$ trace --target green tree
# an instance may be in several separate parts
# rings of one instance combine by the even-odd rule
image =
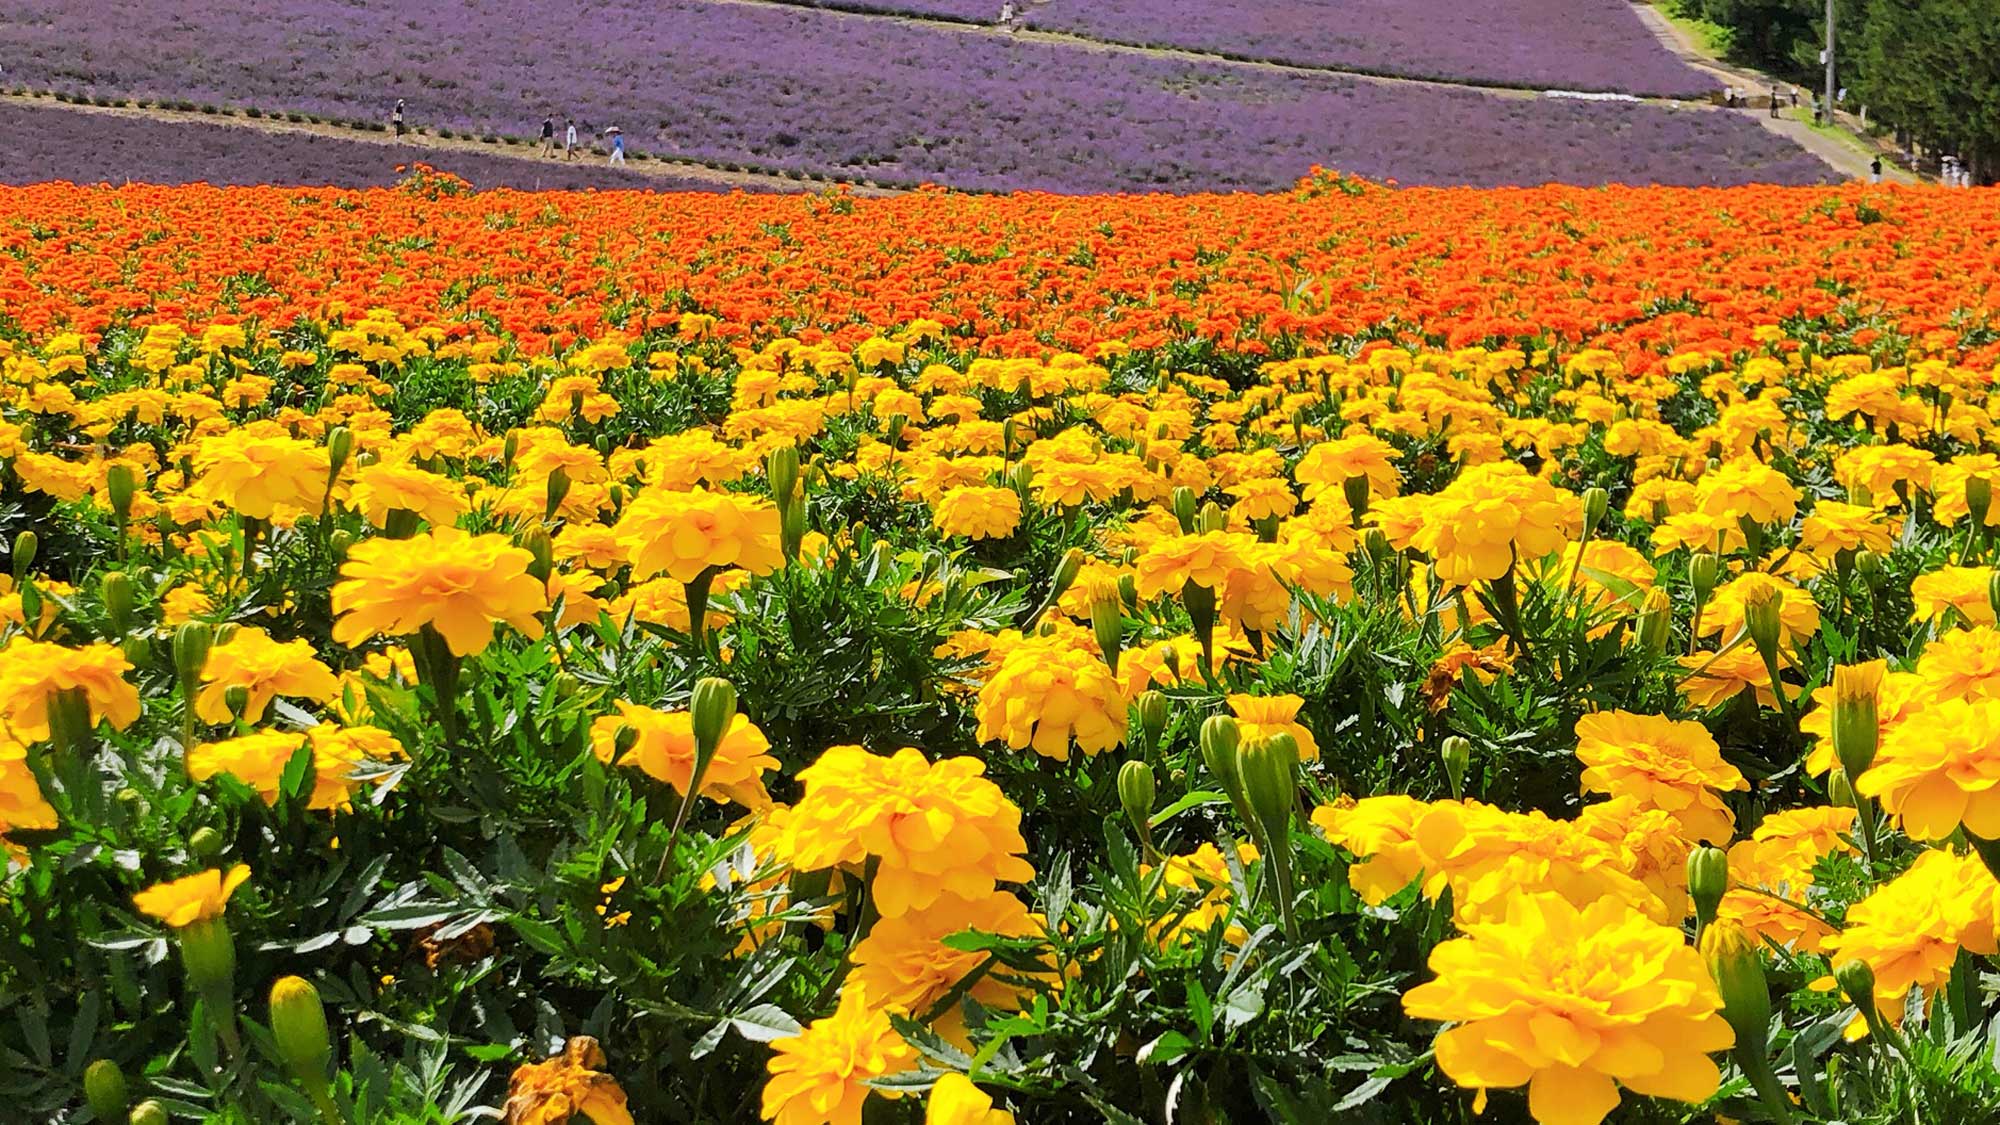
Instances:
[[[2000,0],[1873,0],[1854,39],[1860,72],[1854,90],[1880,119],[1907,129],[1924,145],[1957,153],[1979,182],[1989,182],[2000,169],[2000,48]]]

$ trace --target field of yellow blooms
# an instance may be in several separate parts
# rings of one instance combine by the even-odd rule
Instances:
[[[1900,189],[1402,191],[1319,172],[1284,196],[1172,197],[480,195],[421,169],[398,191],[0,188],[0,1005],[0,1118],[39,1122],[223,1123],[1040,1122],[1962,1122],[2000,1117],[2000,588],[1993,383],[2000,370],[2000,212],[1983,192]]]

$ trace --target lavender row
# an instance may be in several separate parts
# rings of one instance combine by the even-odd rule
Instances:
[[[8,137],[6,158],[0,161],[0,185],[42,182],[179,184],[201,182],[227,186],[277,184],[357,188],[388,186],[403,178],[398,168],[421,162],[462,177],[478,188],[511,188],[523,190],[602,188],[677,190],[717,190],[716,186],[699,180],[647,176],[601,166],[601,161],[568,163],[293,133],[268,133],[235,124],[163,121],[48,106],[0,105],[0,134]]]
[[[1717,82],[1683,63],[1652,36],[1633,10],[1630,0],[1249,0],[1013,0],[1020,26],[1076,34],[1114,43],[1201,51],[1236,58],[1384,75],[1540,89],[1556,89],[1688,98],[1708,95]],[[801,5],[859,12],[896,13],[982,23],[998,22],[1002,4],[988,0],[783,0]]]
[[[11,58],[9,80],[102,94],[177,98],[351,117],[385,117],[396,98],[406,99],[408,120],[472,131],[533,132],[546,112],[575,118],[586,133],[616,123],[638,149],[710,162],[903,183],[936,182],[977,189],[1070,191],[1274,189],[1287,186],[1314,164],[1415,184],[1819,182],[1829,170],[1799,149],[1736,114],[1490,94],[1160,58],[846,17],[808,9],[663,0],[356,0],[334,7],[294,0],[192,0],[172,5],[135,5],[116,22],[99,19],[90,0],[14,0],[22,16],[0,24],[0,52]]]

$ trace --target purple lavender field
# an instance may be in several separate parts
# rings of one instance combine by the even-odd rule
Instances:
[[[1656,42],[1632,10],[1632,0],[1114,0],[1016,0],[1025,27],[1077,34],[1115,43],[1197,50],[1240,58],[1377,74],[1540,89],[1558,89],[1701,98],[1717,88],[1715,80],[1690,68]],[[986,0],[786,0],[809,6],[868,12],[886,11],[978,22],[994,21],[1000,4]]]
[[[0,105],[0,134],[8,138],[5,157],[0,159],[0,184],[15,185],[46,181],[176,184],[203,182],[224,186],[278,183],[353,188],[390,186],[402,178],[396,166],[421,162],[462,177],[478,188],[512,188],[522,190],[605,188],[681,191],[722,190],[701,180],[649,176],[605,168],[600,160],[573,164],[301,134],[273,134],[238,125],[149,120],[52,106]]]
[[[1823,182],[1832,172],[1815,159],[1734,113],[1512,96],[1162,58],[943,30],[797,8],[662,0],[348,0],[338,5],[217,0],[130,6],[114,22],[87,0],[14,0],[0,37],[10,82],[97,95],[176,99],[381,120],[400,96],[413,123],[528,135],[546,112],[575,115],[585,129],[618,123],[638,149],[719,164],[912,184],[929,181],[976,189],[1070,191],[1275,189],[1288,186],[1315,164],[1411,184],[1667,183]]]

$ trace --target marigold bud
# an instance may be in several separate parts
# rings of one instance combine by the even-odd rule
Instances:
[[[1836,768],[1828,774],[1827,793],[1829,802],[1836,806],[1852,808],[1856,806],[1857,798],[1847,774],[1841,769]]]
[[[112,508],[118,520],[123,521],[128,520],[137,485],[136,477],[130,465],[120,462],[108,466],[106,473],[106,490]]]
[[[1609,496],[1607,490],[1601,487],[1591,487],[1582,494],[1582,507],[1583,519],[1582,534],[1587,538],[1598,528],[1608,512]]]
[[[210,1017],[220,1022],[234,1019],[229,999],[233,994],[233,981],[236,962],[233,937],[225,919],[219,916],[199,919],[177,929],[174,933],[180,947],[184,968],[193,987],[210,1005]]]
[[[1262,739],[1239,746],[1236,755],[1236,770],[1243,790],[1245,802],[1271,848],[1288,847],[1292,816],[1297,800],[1296,766],[1299,758],[1298,746],[1291,735],[1279,732]]]
[[[1761,1056],[1767,1054],[1767,1039],[1771,1008],[1761,949],[1757,940],[1734,921],[1724,919],[1711,922],[1704,930],[1698,944],[1722,999],[1722,1014],[1736,1032],[1735,1050]]]
[[[1469,767],[1471,746],[1468,740],[1460,736],[1449,736],[1442,741],[1439,751],[1454,800],[1463,798],[1464,780]]]
[[[1670,594],[1664,588],[1655,588],[1648,592],[1635,625],[1635,636],[1641,646],[1656,653],[1665,651],[1671,638],[1672,602]]]
[[[232,718],[240,721],[248,707],[249,699],[249,690],[245,685],[237,684],[226,688],[223,695],[224,702]]]
[[[1878,703],[1880,687],[1886,667],[1880,660],[1862,664],[1836,666],[1833,673],[1834,698],[1831,719],[1831,731],[1834,750],[1844,772],[1849,779],[1859,778],[1872,765],[1879,742]]]
[[[23,622],[31,633],[38,632],[42,616],[43,602],[38,583],[23,578],[19,586],[19,592]]]
[[[134,1106],[128,1119],[129,1125],[170,1125],[169,1115],[163,1106],[157,1101],[149,1099]]]
[[[1190,534],[1194,533],[1197,504],[1197,498],[1193,490],[1185,486],[1175,486],[1170,495],[1170,508],[1183,532]]]
[[[1702,552],[1694,555],[1689,561],[1688,572],[1690,583],[1697,601],[1705,602],[1717,583],[1720,572],[1720,560],[1714,553]]]
[[[334,530],[328,537],[329,550],[336,560],[343,560],[354,541],[354,535],[345,528]]]
[[[1370,528],[1363,537],[1363,547],[1369,558],[1379,565],[1389,560],[1394,555],[1394,549],[1387,536],[1380,528]]]
[[[1745,627],[1756,650],[1768,663],[1776,659],[1781,632],[1781,593],[1770,585],[1758,585],[1747,592],[1743,602]]]
[[[1109,578],[1098,578],[1090,584],[1090,615],[1094,636],[1105,661],[1115,673],[1121,644],[1123,621],[1123,606],[1116,581]]]
[[[546,483],[545,504],[545,518],[553,518],[569,493],[572,481],[565,468],[558,466],[551,471]]]
[[[785,505],[790,499],[799,477],[799,453],[795,445],[784,445],[773,449],[767,457],[766,466],[767,477],[774,503]]]
[[[1196,529],[1202,533],[1221,531],[1227,529],[1227,514],[1215,501],[1210,501],[1202,506],[1196,520]]]
[[[200,622],[187,622],[175,631],[172,648],[177,675],[186,689],[197,683],[204,668],[213,639],[213,630],[208,624]]]
[[[87,1103],[100,1122],[114,1123],[127,1114],[129,1107],[129,1095],[126,1079],[118,1065],[110,1059],[98,1059],[87,1067],[82,1077]]]
[[[1157,794],[1154,772],[1146,762],[1134,760],[1124,763],[1117,776],[1117,792],[1123,810],[1143,840],[1148,834],[1150,817]]]
[[[326,437],[326,446],[330,466],[329,475],[330,480],[338,476],[347,463],[353,452],[355,444],[355,434],[345,426],[336,426],[328,431]]]
[[[24,582],[30,573],[38,552],[39,538],[34,531],[22,531],[16,537],[12,551],[12,564],[13,574],[17,583]]]
[[[552,544],[546,529],[535,524],[523,531],[518,537],[519,545],[529,552],[531,559],[526,569],[528,573],[543,583],[547,582],[553,570]]]
[[[270,1028],[280,1053],[296,1079],[309,1087],[324,1083],[331,1054],[330,1034],[320,994],[311,983],[297,976],[283,976],[273,984],[269,997]]]
[[[695,684],[690,704],[691,724],[696,743],[697,760],[705,763],[714,753],[737,711],[737,693],[732,683],[719,677],[704,677]]]
[[[1871,589],[1878,585],[1882,576],[1881,561],[1879,556],[1871,550],[1858,550],[1854,556],[1853,563],[1856,572]]]
[[[1874,1013],[1875,973],[1867,961],[1858,959],[1849,959],[1835,966],[1833,976],[1844,998],[1865,1013]]]
[[[1714,919],[1718,907],[1727,890],[1728,880],[1728,865],[1726,853],[1716,847],[1700,846],[1690,851],[1686,863],[1686,869],[1689,895],[1695,908],[1698,929],[1704,928]]]
[[[188,839],[189,852],[196,860],[210,865],[223,852],[226,842],[223,834],[212,826],[202,826],[191,833]]]
[[[1240,730],[1234,717],[1218,714],[1204,721],[1199,733],[1199,748],[1204,761],[1223,789],[1236,804],[1242,806],[1242,787],[1237,768],[1237,749],[1240,739]]]
[[[1343,495],[1352,513],[1357,519],[1368,510],[1370,499],[1370,480],[1364,473],[1347,477],[1343,482]]]
[[[1160,692],[1150,690],[1141,694],[1137,702],[1137,708],[1141,729],[1148,745],[1156,744],[1165,731],[1170,715],[1169,700]]]
[[[120,570],[105,573],[100,584],[100,594],[112,632],[121,636],[129,632],[134,604],[134,588],[130,576]]]
[[[1992,496],[1992,484],[1988,478],[1977,475],[1969,475],[1965,483],[1965,497],[1969,514],[1975,529],[1984,527],[1991,504]]]

